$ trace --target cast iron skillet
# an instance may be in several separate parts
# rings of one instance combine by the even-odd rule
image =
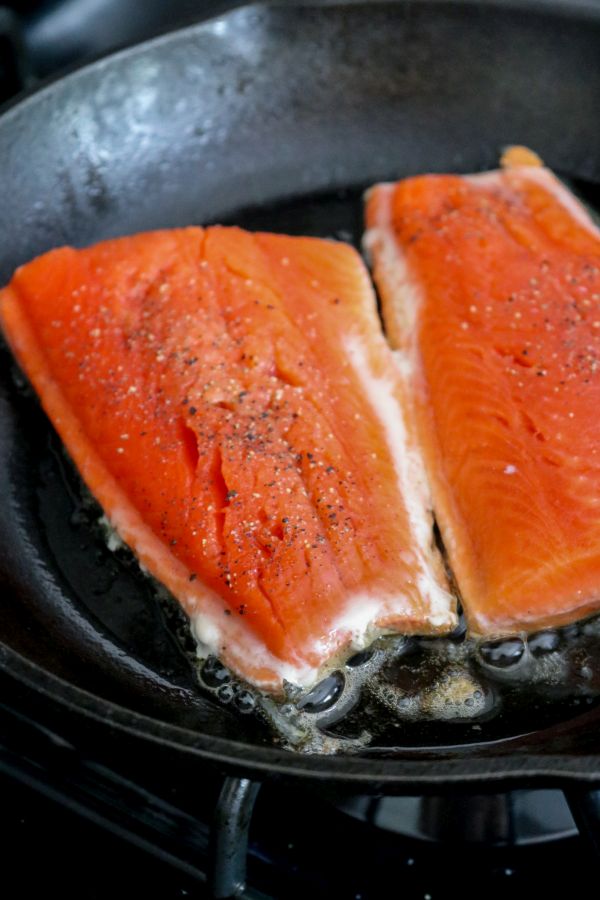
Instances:
[[[600,176],[600,11],[596,4],[539,2],[528,10],[517,3],[417,2],[389,4],[247,7],[106,58],[49,85],[13,106],[0,120],[0,281],[5,282],[17,265],[63,242],[82,245],[110,236],[157,227],[225,221],[300,233],[361,235],[359,191],[372,182],[424,171],[475,171],[495,166],[501,146],[517,141],[535,148],[550,166],[577,179],[598,199]],[[108,734],[150,741],[172,761],[206,758],[258,778],[271,775],[325,779],[359,790],[418,790],[452,784],[534,781],[600,781],[600,709],[540,732],[493,742],[415,747],[345,757],[305,756],[275,749],[257,723],[199,695],[191,672],[145,583],[131,567],[109,555],[78,504],[77,487],[59,445],[34,400],[15,387],[9,354],[2,352],[0,378],[0,567],[4,611],[0,622],[0,666],[18,683]]]

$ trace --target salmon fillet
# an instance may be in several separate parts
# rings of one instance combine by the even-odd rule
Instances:
[[[367,200],[367,237],[388,334],[409,370],[417,405],[418,426],[441,532],[464,604],[471,633],[483,636],[529,631],[570,622],[600,609],[600,233],[582,206],[547,168],[523,164],[475,176],[431,175],[374,187]],[[522,151],[506,155],[514,161],[529,161]]]
[[[0,318],[6,336],[85,481],[117,531],[145,567],[174,594],[190,617],[201,655],[215,653],[250,682],[276,691],[285,680],[309,686],[327,662],[346,649],[363,646],[383,630],[434,634],[452,629],[456,618],[440,559],[432,546],[431,505],[403,387],[381,331],[368,274],[354,249],[331,241],[249,233],[232,227],[154,232],[110,241],[82,250],[58,248],[20,268],[0,297]]]

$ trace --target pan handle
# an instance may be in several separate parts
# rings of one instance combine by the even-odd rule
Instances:
[[[581,835],[596,855],[600,857],[600,790],[574,788],[564,792],[573,817]]]
[[[14,13],[6,7],[0,5],[0,103],[4,102],[28,86],[31,80],[31,74],[18,20]]]
[[[211,831],[211,844],[209,857],[211,868],[209,875],[210,896],[215,900],[231,900],[243,894],[246,882],[246,869],[249,828],[256,798],[260,787],[259,783],[246,779],[227,777],[224,781],[216,808]]]

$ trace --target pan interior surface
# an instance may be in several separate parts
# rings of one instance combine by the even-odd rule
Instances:
[[[157,227],[221,222],[255,229],[333,237],[359,244],[362,227],[361,194],[372,183],[426,171],[478,171],[495,166],[501,147],[516,142],[532,146],[551,167],[572,179],[591,205],[600,206],[600,133],[594,124],[600,87],[600,16],[545,6],[535,11],[471,4],[420,3],[295,8],[248,7],[101,61],[46,88],[9,110],[0,121],[0,190],[6,201],[1,229],[0,274],[5,282],[16,266],[54,245],[84,245],[109,236]],[[44,416],[3,349],[0,360],[0,562],[6,612],[0,623],[0,641],[50,674],[121,707],[208,739],[240,742],[257,750],[272,746],[272,731],[262,719],[200,687],[179,635],[180,623],[123,551],[109,552],[93,506],[83,502],[79,482]],[[579,741],[578,715],[595,722],[600,672],[584,673],[597,638],[591,627],[573,657],[583,689],[561,696],[538,685],[500,716],[410,723],[395,731],[383,729],[371,748],[352,747],[352,753],[384,764],[420,753],[459,756],[541,728],[517,742],[523,753],[560,754]],[[600,753],[600,738],[587,738],[585,752]],[[426,656],[431,650],[424,641],[414,651]]]

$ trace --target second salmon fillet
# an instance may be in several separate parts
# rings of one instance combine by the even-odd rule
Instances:
[[[142,564],[178,598],[190,617],[202,654],[215,653],[250,682],[277,691],[284,680],[305,685],[313,683],[329,660],[350,647],[362,647],[383,630],[439,634],[455,626],[455,609],[432,538],[431,506],[403,385],[381,332],[369,278],[355,250],[335,242],[252,233],[217,226],[157,232],[109,241],[85,250],[57,249],[20,268],[0,297],[0,317],[5,334],[84,479],[117,531]]]
[[[368,243],[383,304],[386,328],[408,369],[419,411],[420,433],[433,490],[435,509],[472,634],[500,635],[567,623],[600,609],[600,235],[584,208],[548,169],[523,164],[475,176],[431,175],[373,188],[367,204]],[[509,156],[528,161],[532,154],[514,151]]]

